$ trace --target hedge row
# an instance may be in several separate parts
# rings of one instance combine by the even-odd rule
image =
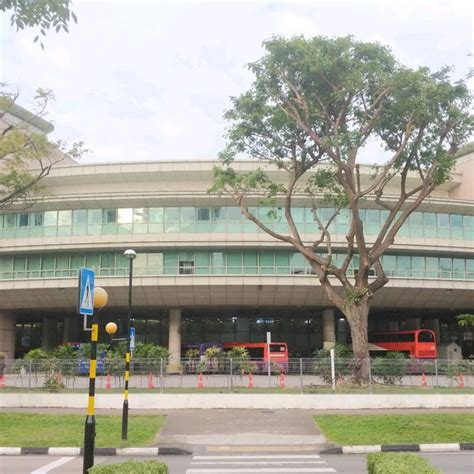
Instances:
[[[367,462],[368,474],[440,474],[440,471],[432,467],[425,458],[415,454],[389,453],[368,454]]]
[[[155,461],[146,461],[142,462],[132,461],[126,461],[126,462],[95,466],[88,470],[88,474],[168,474],[168,469],[166,464]]]

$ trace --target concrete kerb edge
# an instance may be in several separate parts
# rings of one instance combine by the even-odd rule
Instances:
[[[166,447],[153,447],[149,448],[143,447],[117,448],[95,448],[95,455],[100,456],[144,456],[148,457],[162,455],[193,455],[192,451],[177,447],[168,446]],[[83,448],[77,447],[0,447],[0,456],[38,455],[61,456],[83,456]]]
[[[372,445],[336,446],[323,449],[319,451],[319,454],[366,454],[384,452],[456,452],[471,450],[474,450],[474,443],[439,443],[435,444],[411,444],[389,445]]]

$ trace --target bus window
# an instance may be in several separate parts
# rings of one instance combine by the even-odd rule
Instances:
[[[281,344],[270,344],[270,352],[272,353],[276,353],[285,352],[286,350],[286,349],[285,345]]]
[[[264,348],[262,347],[246,347],[247,351],[249,354],[250,358],[255,359],[263,359],[264,357]]]
[[[422,331],[418,333],[418,342],[434,342],[434,338],[432,333],[427,331]]]

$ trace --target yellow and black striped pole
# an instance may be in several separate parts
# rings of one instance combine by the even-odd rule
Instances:
[[[87,474],[88,470],[94,465],[94,454],[96,430],[95,417],[95,385],[97,365],[97,348],[99,328],[98,321],[98,312],[94,312],[92,318],[91,341],[90,366],[89,371],[89,391],[87,413],[85,424],[84,441],[83,473]],[[108,297],[106,291],[101,288],[94,288],[94,308],[102,309],[107,302]]]
[[[128,310],[125,328],[126,340],[127,344],[125,356],[125,364],[124,395],[122,417],[122,440],[128,440],[128,416],[129,404],[128,402],[129,386],[131,351],[131,328],[133,327],[132,308],[132,290],[133,268],[133,261],[136,257],[136,251],[129,249],[124,251],[124,256],[129,259],[129,274],[128,297]]]

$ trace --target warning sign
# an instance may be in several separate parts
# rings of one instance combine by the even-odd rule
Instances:
[[[88,268],[82,267],[79,271],[79,287],[78,310],[79,314],[88,315],[92,315],[93,313],[94,276],[94,271]]]

